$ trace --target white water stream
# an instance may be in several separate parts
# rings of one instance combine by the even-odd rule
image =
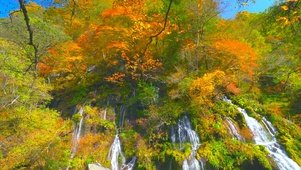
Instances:
[[[232,119],[226,118],[225,119],[227,123],[227,125],[226,125],[228,129],[232,135],[234,139],[236,139],[240,141],[245,141],[245,139],[239,134],[238,129],[237,129],[235,124],[230,120]]]
[[[119,168],[119,155],[121,158],[121,163],[122,165],[125,164],[126,160],[124,155],[121,149],[121,144],[118,133],[115,137],[115,138],[112,144],[109,152],[108,159],[111,160],[111,170],[118,170]]]
[[[134,166],[136,161],[136,157],[134,156],[126,165],[126,159],[124,154],[122,151],[121,142],[119,136],[119,131],[121,131],[123,126],[124,119],[126,111],[126,106],[121,106],[119,112],[118,116],[119,116],[118,126],[116,128],[116,134],[113,142],[110,148],[109,155],[108,153],[108,158],[111,162],[111,170],[132,170]],[[116,117],[117,115],[114,108],[115,116]]]
[[[280,169],[281,170],[301,170],[300,166],[290,158],[288,156],[283,148],[277,141],[275,137],[276,132],[277,132],[276,128],[272,125],[272,123],[267,120],[263,117],[262,118],[263,126],[255,119],[251,117],[246,113],[245,109],[238,107],[238,109],[243,115],[246,121],[246,123],[248,127],[252,132],[254,136],[253,137],[255,144],[259,145],[263,145],[269,151],[270,155],[276,163]],[[228,102],[228,103],[232,104],[231,100],[225,98],[224,101]]]
[[[126,163],[126,159],[123,152],[122,151],[121,144],[118,133],[115,137],[110,149],[108,156],[108,158],[111,162],[111,170],[119,170],[121,169],[132,170],[135,164],[136,159],[135,155],[132,159],[127,165]]]
[[[75,156],[79,141],[80,140],[83,129],[82,130],[83,126],[84,119],[83,115],[84,111],[84,107],[81,107],[79,111],[79,113],[81,117],[80,121],[75,127],[74,131],[72,135],[72,141],[71,156],[71,160]]]
[[[77,125],[76,123],[72,136],[72,140],[71,155],[70,159],[73,159],[75,157],[76,153],[80,138],[81,138],[82,133],[83,129],[82,130],[83,126],[84,119],[83,115],[84,111],[84,106],[82,106],[79,111],[79,113],[81,117],[80,121]],[[69,165],[66,169],[67,170],[69,169]],[[77,112],[77,109],[76,110]]]
[[[183,145],[188,142],[189,142],[192,151],[188,159],[184,158],[182,165],[182,169],[185,170],[198,170],[203,169],[203,162],[201,162],[202,167],[201,165],[200,167],[200,162],[195,158],[197,149],[199,148],[200,144],[199,138],[197,134],[193,129],[188,117],[184,115],[183,119],[178,121],[177,128],[177,132],[176,134],[175,129],[172,125],[171,130],[171,138],[174,148],[180,150],[184,150],[185,146]]]

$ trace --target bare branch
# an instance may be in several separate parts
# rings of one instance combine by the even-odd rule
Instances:
[[[34,49],[34,61],[30,66],[28,69],[30,69],[33,64],[35,64],[35,72],[34,76],[36,77],[37,71],[38,67],[37,69],[38,63],[38,47],[34,44],[33,39],[33,31],[30,25],[30,21],[27,10],[25,6],[25,0],[18,0],[19,2],[20,7],[22,11],[24,18],[24,19],[26,23],[27,30],[29,34],[29,42],[28,44],[32,46]]]
[[[161,34],[166,28],[167,23],[168,19],[168,17],[172,3],[172,0],[170,0],[169,3],[169,5],[165,15],[164,24],[163,28],[156,34],[149,37],[151,38],[149,38],[150,40],[147,44],[145,49],[143,53],[143,55],[145,54],[147,49],[148,49],[148,46],[152,43],[153,39],[154,38],[155,38]]]

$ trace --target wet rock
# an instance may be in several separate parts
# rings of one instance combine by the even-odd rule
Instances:
[[[103,167],[101,164],[97,163],[91,163],[93,164],[88,164],[87,170],[110,170],[110,169]]]

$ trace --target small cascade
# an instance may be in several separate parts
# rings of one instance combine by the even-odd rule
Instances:
[[[108,155],[107,159],[110,160],[111,164],[111,170],[131,170],[133,169],[136,162],[136,157],[134,156],[126,165],[126,158],[123,152],[122,151],[122,147],[121,142],[119,136],[119,134],[122,130],[125,117],[126,109],[127,111],[127,106],[123,105],[119,107],[119,111],[117,111],[114,107],[113,110],[115,116],[114,121],[115,122],[116,134],[113,142],[111,145]],[[104,121],[106,119],[107,109],[111,104],[115,104],[119,101],[120,101],[121,96],[120,95],[114,96],[113,95],[107,97],[107,101],[106,106],[103,117]],[[134,90],[133,95],[135,95],[135,91]]]
[[[253,138],[255,143],[258,145],[263,145],[269,151],[270,155],[274,160],[280,169],[281,170],[301,170],[300,166],[290,158],[288,156],[283,148],[277,141],[275,137],[275,135],[277,131],[275,127],[267,120],[263,117],[261,115],[264,126],[263,126],[255,119],[251,117],[246,113],[245,109],[238,107],[238,109],[243,115],[246,121],[246,123],[248,127],[252,132],[254,136]],[[231,100],[227,99],[223,100],[232,104]]]
[[[84,118],[83,115],[84,109],[82,106],[79,111],[79,113],[81,117],[79,124],[75,126],[74,132],[73,132],[72,137],[72,141],[71,156],[71,160],[75,156],[78,145],[78,143],[80,139],[82,131]]]
[[[126,160],[124,155],[121,149],[121,144],[118,133],[115,137],[115,138],[112,144],[109,152],[108,159],[111,160],[111,170],[118,170],[119,168],[119,156],[121,156],[122,165],[126,163],[125,162]]]
[[[205,160],[202,160],[201,158],[200,162],[201,170],[205,170]]]
[[[134,156],[130,162],[129,162],[125,165],[123,165],[121,169],[126,170],[132,170],[136,162],[136,156]]]
[[[127,107],[123,105],[120,107],[119,114],[119,119],[118,126],[121,130],[122,129],[124,120]]]
[[[104,112],[103,119],[106,120],[107,108],[105,108]]]
[[[245,141],[245,140],[239,133],[237,129],[235,124],[227,117],[225,119],[227,123],[226,125],[228,129],[234,138],[235,139],[239,140],[240,141]]]
[[[239,107],[238,109],[243,115],[246,121],[246,123],[248,127],[252,132],[254,136],[253,135],[253,140],[254,140],[256,144],[263,145],[267,144],[268,143],[275,143],[276,141],[276,139],[271,136],[268,132],[255,118],[251,117],[248,116],[245,110]]]
[[[271,124],[272,123],[267,120],[266,119],[265,117],[261,116],[262,120],[263,123],[271,136],[275,137],[276,132],[277,134],[277,129]]]
[[[75,157],[77,149],[79,142],[80,139],[83,131],[83,127],[84,117],[83,115],[84,111],[84,107],[82,106],[79,111],[79,113],[81,117],[80,121],[77,125],[76,123],[72,136],[72,140],[71,155],[70,159],[73,159]],[[66,169],[67,170],[69,169],[69,165]],[[75,112],[75,114],[77,110],[76,108]]]
[[[110,97],[107,97],[107,99],[106,106],[104,110],[103,119],[106,120],[107,112],[107,108],[109,107],[110,103]]]
[[[111,146],[108,156],[108,158],[111,162],[111,170],[117,170],[121,169],[132,170],[132,169],[134,166],[136,161],[136,157],[134,156],[131,161],[127,164],[126,163],[126,159],[122,151],[121,147],[121,143],[119,137],[119,135],[117,134]],[[119,161],[120,159],[118,158],[121,158],[121,162]]]
[[[172,125],[171,130],[171,135],[170,137],[174,148],[180,150],[184,150],[185,146],[183,145],[188,142],[189,142],[192,151],[188,159],[184,158],[182,165],[182,169],[185,170],[200,170],[201,168],[199,162],[195,157],[197,149],[199,148],[200,144],[199,138],[197,134],[193,129],[192,131],[192,126],[187,116],[184,116],[183,119],[178,121],[177,128],[177,134],[175,129]]]
[[[185,170],[189,170],[189,167],[187,159],[184,159],[183,163],[182,164],[182,169]]]
[[[153,98],[153,101],[155,105],[158,103],[159,97],[159,92],[160,88],[159,87],[155,87],[155,91],[157,95]]]
[[[183,162],[182,167],[183,170],[187,168],[189,168],[186,170],[200,170],[201,168],[199,162],[195,157],[195,152],[193,151],[190,155],[188,160],[185,158]]]

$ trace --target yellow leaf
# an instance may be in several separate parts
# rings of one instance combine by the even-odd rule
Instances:
[[[280,7],[282,8],[281,9],[286,11],[287,10],[289,9],[288,6],[284,5]]]
[[[287,20],[287,18],[285,17],[279,17],[275,20],[277,21],[282,20]]]

